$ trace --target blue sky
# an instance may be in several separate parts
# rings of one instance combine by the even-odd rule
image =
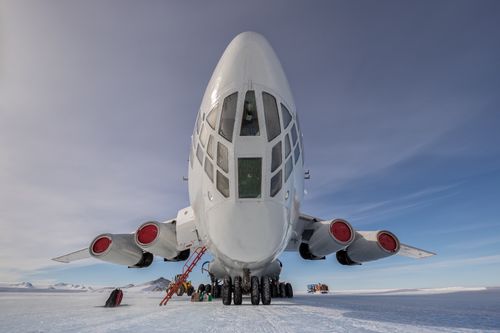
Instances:
[[[231,39],[242,31],[253,30],[266,36],[278,55],[292,87],[304,137],[306,168],[312,170],[302,211],[325,218],[344,217],[360,230],[389,229],[403,242],[437,252],[439,256],[419,261],[396,257],[355,267],[340,266],[333,257],[317,262],[303,261],[297,253],[283,253],[283,278],[294,282],[297,289],[310,282],[323,281],[335,289],[395,288],[500,285],[500,45],[500,4],[496,1],[314,1],[211,2],[115,1],[0,1],[0,245],[0,281],[71,282],[99,285],[116,285],[145,281],[162,276],[171,278],[183,265],[157,262],[147,269],[134,270],[90,260],[66,266],[48,259],[84,247],[101,232],[131,232],[144,221],[169,219],[188,204],[186,183],[181,180],[186,173],[190,135],[206,84],[220,56]],[[194,282],[208,280],[197,271],[193,275]]]

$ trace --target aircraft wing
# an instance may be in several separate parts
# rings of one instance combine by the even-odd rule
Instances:
[[[302,233],[299,235],[295,235],[290,241],[287,247],[286,251],[295,251],[298,249],[301,242],[308,242],[315,228],[315,224],[324,221],[328,221],[328,219],[324,219],[301,213],[298,220],[297,229]],[[398,255],[416,259],[427,258],[436,255],[435,253],[411,246],[406,244],[400,243],[400,248],[397,253]],[[358,237],[366,232],[361,231],[357,231],[351,226]]]
[[[417,259],[424,258],[436,255],[436,253],[431,252],[427,251],[414,247],[401,243],[399,252],[396,254],[403,256]]]
[[[68,263],[79,260],[89,258],[91,257],[88,248],[85,248],[80,250],[58,257],[52,259],[52,260],[63,263]]]

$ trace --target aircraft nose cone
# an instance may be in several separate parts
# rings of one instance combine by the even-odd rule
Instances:
[[[276,54],[264,36],[254,32],[243,32],[236,36],[230,43],[224,52],[215,69],[204,96],[204,102],[208,102],[212,106],[220,96],[220,92],[224,92],[230,89],[239,89],[241,84],[256,83],[272,90],[290,103],[292,103],[293,99],[286,76]]]

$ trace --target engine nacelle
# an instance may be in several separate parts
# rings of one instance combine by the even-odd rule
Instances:
[[[187,260],[186,253],[189,257],[189,250],[185,251],[181,251],[177,250],[176,226],[173,220],[165,223],[160,223],[155,221],[151,221],[143,224],[139,227],[135,234],[135,243],[141,248],[146,251],[162,257],[169,261]]]
[[[328,255],[338,251],[348,246],[354,240],[355,234],[354,230],[348,222],[342,219],[336,219],[332,221],[322,221],[313,224],[313,230],[308,242],[309,243],[302,243],[299,248],[299,252],[304,259],[314,260],[321,259]]]
[[[153,258],[153,254],[144,251],[136,245],[133,234],[111,234],[102,234],[96,237],[92,242],[89,248],[90,255],[95,258],[101,260],[116,264],[126,265],[130,267],[142,268],[151,265]]]
[[[355,265],[370,261],[381,259],[396,254],[400,248],[400,243],[397,237],[392,233],[383,229],[382,231],[358,231],[353,242],[344,250],[338,251],[336,255],[339,262],[344,265]]]

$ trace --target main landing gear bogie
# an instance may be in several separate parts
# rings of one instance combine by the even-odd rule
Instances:
[[[220,296],[222,299],[224,305],[229,305],[232,303],[235,305],[241,305],[242,303],[244,294],[250,294],[251,305],[257,305],[261,303],[265,305],[271,304],[271,299],[276,297],[289,298],[293,297],[293,290],[290,283],[279,282],[279,280],[266,276],[259,277],[255,276],[251,276],[248,284],[248,277],[246,281],[240,275],[233,278],[229,276],[224,277],[222,286],[220,286],[216,283],[211,286],[215,295],[217,292],[217,287],[220,287]]]

